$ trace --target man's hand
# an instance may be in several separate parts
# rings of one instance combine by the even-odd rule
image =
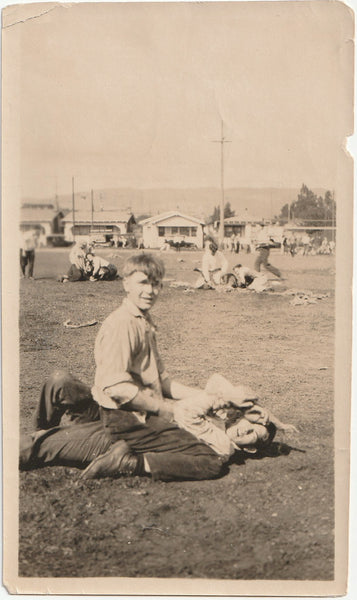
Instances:
[[[247,409],[253,406],[258,399],[257,395],[250,387],[242,385],[235,386],[229,393],[224,392],[224,397],[227,402],[232,405],[238,408],[243,409]]]
[[[174,419],[174,407],[177,403],[178,402],[168,399],[166,399],[161,402],[160,403],[158,412],[158,416],[171,423]]]
[[[266,425],[270,422],[268,410],[258,405],[254,405],[251,409],[247,410],[244,415],[247,420],[252,423],[256,423],[262,425]]]
[[[280,423],[280,425],[279,430],[283,431],[285,433],[299,433],[298,429],[293,425],[292,424],[288,424]]]

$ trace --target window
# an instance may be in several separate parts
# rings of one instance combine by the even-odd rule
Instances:
[[[178,227],[171,227],[171,234],[173,235],[177,235],[178,233]]]
[[[185,236],[189,236],[190,234],[190,228],[188,227],[181,227],[179,228],[180,232],[180,235]]]
[[[159,226],[158,229],[158,233],[159,237],[164,237],[165,235],[165,227],[161,226]]]
[[[191,227],[191,235],[192,237],[196,237],[197,235],[197,227]]]
[[[76,225],[75,224],[73,233],[76,235],[89,235],[90,231],[90,226],[88,225]]]

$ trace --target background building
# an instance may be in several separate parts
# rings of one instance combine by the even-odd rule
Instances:
[[[143,243],[145,248],[158,248],[162,246],[165,241],[182,242],[193,245],[199,248],[203,248],[203,234],[204,222],[194,217],[188,216],[176,211],[164,213],[148,218],[141,222]]]
[[[72,211],[63,219],[65,239],[69,241],[79,240],[81,238],[90,238],[95,241],[102,242],[117,242],[121,236],[125,236],[131,233],[136,222],[135,218],[131,212],[118,210],[104,211],[75,211],[74,220]]]
[[[60,210],[50,203],[24,203],[20,210],[20,231],[36,230],[39,234],[39,245],[42,246],[55,243],[61,244],[64,239],[64,224],[63,220],[65,213],[65,211]]]
[[[280,242],[282,241],[284,227],[277,224],[273,224],[269,220],[263,219],[253,215],[250,215],[246,212],[239,216],[229,217],[224,220],[224,236],[228,238],[234,235],[238,236],[241,244],[246,244],[251,245],[255,240],[261,225],[265,226],[267,235],[272,237],[275,241]]]

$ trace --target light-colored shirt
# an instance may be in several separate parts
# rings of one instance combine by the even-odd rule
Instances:
[[[258,277],[262,274],[258,272],[245,266],[240,266],[242,267],[237,267],[234,269],[234,273],[236,276],[239,284],[244,284],[246,283],[245,278],[247,276],[253,279],[257,278]]]
[[[141,312],[129,299],[125,298],[121,306],[111,314],[104,322],[98,334],[95,344],[95,356],[96,368],[95,383],[92,389],[93,396],[100,406],[112,409],[116,409],[133,399],[140,389],[147,387],[162,397],[161,381],[167,377],[163,363],[157,351],[155,328],[150,316]]]
[[[86,249],[81,248],[79,244],[77,243],[71,250],[69,255],[69,259],[70,263],[75,265],[78,269],[84,270],[85,268]]]
[[[211,396],[200,393],[196,397],[192,397],[186,400],[178,401],[174,404],[174,418],[179,427],[193,434],[195,437],[209,446],[220,456],[227,458],[233,455],[237,447],[225,432],[225,424],[224,419],[218,417],[210,416],[208,413],[213,410],[217,415],[221,412],[225,418],[224,411],[216,411],[214,407],[215,399],[214,395]]]
[[[223,275],[227,272],[228,266],[228,262],[223,253],[218,250],[213,256],[209,250],[205,252],[202,258],[202,272],[207,282],[210,280],[210,274],[219,270],[221,271],[221,275]]]
[[[270,242],[271,242],[271,238],[268,233],[268,231],[264,228],[262,228],[257,232],[255,241],[257,246],[269,246]]]
[[[97,274],[100,268],[105,267],[106,267],[109,265],[109,261],[103,258],[98,256],[94,256],[92,260],[93,266],[93,274]]]
[[[37,240],[33,231],[29,231],[31,232],[24,232],[21,237],[20,245],[20,249],[23,251],[31,251],[35,250],[37,244],[36,243]]]

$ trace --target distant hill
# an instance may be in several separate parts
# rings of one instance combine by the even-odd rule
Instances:
[[[178,210],[204,220],[213,212],[214,207],[219,205],[221,197],[221,192],[219,188],[173,189],[167,188],[145,189],[117,188],[119,189],[108,189],[94,190],[94,205],[96,210],[130,209],[136,217],[143,215],[152,215],[172,210]],[[269,218],[279,214],[282,206],[295,200],[299,192],[299,188],[226,188],[225,193],[225,202],[230,202],[232,210],[235,210],[237,216],[243,214],[246,209],[249,213],[259,217]],[[75,195],[75,205],[77,210],[90,209],[90,191],[78,191]],[[71,209],[72,205],[72,196],[69,194],[57,197],[59,207]],[[324,195],[326,190],[320,188],[312,190],[319,195]],[[30,202],[30,198],[25,201]]]

